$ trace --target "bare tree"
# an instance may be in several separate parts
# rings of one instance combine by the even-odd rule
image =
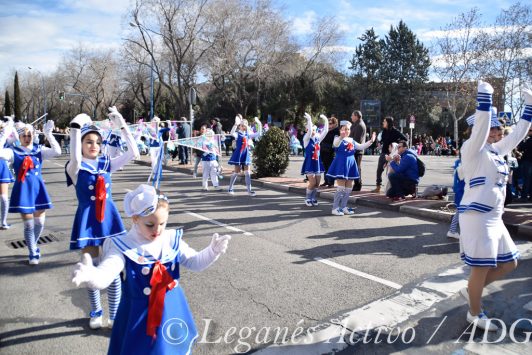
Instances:
[[[520,87],[523,82],[531,82],[532,74],[532,63],[529,52],[532,47],[532,7],[518,2],[506,10],[503,9],[497,18],[494,25],[490,29],[487,36],[482,37],[487,60],[482,61],[483,66],[482,69],[483,76],[499,78],[503,84],[503,99],[502,99],[504,106],[510,109],[514,117],[516,113],[520,111],[523,104],[520,93]]]
[[[200,66],[211,44],[205,40],[205,29],[208,23],[205,13],[209,0],[138,0],[135,7],[129,12],[130,25],[136,29],[125,40],[132,45],[131,49],[137,47],[142,49],[148,56],[148,61],[141,63],[155,72],[158,82],[166,88],[174,103],[175,114],[182,115],[186,112],[187,94],[196,81]],[[143,59],[129,50],[129,54],[140,63]]]
[[[442,29],[444,36],[436,40],[436,60],[434,64],[434,71],[441,81],[445,92],[445,105],[454,122],[454,140],[458,142],[458,124],[475,105],[471,82],[478,78],[478,66],[479,60],[486,57],[480,39],[484,35],[480,30],[480,14],[478,8],[474,8],[469,11],[461,14],[450,23]]]
[[[209,29],[209,38],[211,45],[207,62],[207,69],[214,85],[227,102],[231,104],[236,113],[246,114],[251,103],[255,101],[260,110],[260,90],[277,71],[280,65],[286,63],[291,54],[295,53],[295,48],[290,42],[288,36],[288,25],[279,12],[273,8],[269,0],[260,0],[249,6],[249,1],[237,0],[220,0],[213,3],[209,9],[209,17],[212,25]]]

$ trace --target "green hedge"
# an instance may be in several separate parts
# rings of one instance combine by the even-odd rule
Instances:
[[[253,161],[256,168],[256,173],[257,177],[272,177],[279,176],[285,172],[289,162],[289,142],[288,138],[282,130],[276,127],[271,127],[261,138],[255,145],[253,156]]]

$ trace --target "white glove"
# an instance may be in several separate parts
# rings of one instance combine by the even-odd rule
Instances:
[[[242,117],[239,113],[236,117],[235,115],[235,125],[238,125],[236,126],[240,125],[241,121],[242,123]]]
[[[158,116],[154,116],[152,120],[152,122],[158,123],[160,122],[160,118]]]
[[[259,124],[261,124],[261,123],[258,117],[254,117],[254,121]]]
[[[4,116],[4,117],[7,121],[5,122],[10,123],[8,122],[14,123],[14,116],[12,115],[10,116]]]
[[[328,123],[328,119],[324,114],[320,114],[320,116],[319,116],[323,121],[327,121]]]
[[[210,246],[214,253],[218,255],[221,254],[225,253],[227,249],[229,241],[232,237],[229,235],[225,235],[219,236],[219,234],[218,233],[214,233],[211,241]]]
[[[52,134],[53,130],[55,127],[54,121],[50,120],[46,120],[48,121],[46,122],[43,129],[45,136],[48,136]]]
[[[305,112],[304,116],[306,120],[312,120],[311,116],[307,113]]]
[[[521,89],[522,95],[526,106],[527,105],[532,105],[532,90],[528,85],[524,85]]]
[[[77,263],[75,269],[73,273],[73,277],[72,282],[78,287],[83,283],[88,282],[92,280],[92,275],[96,267],[94,267],[90,254],[84,253],[82,256],[81,262]]]
[[[118,111],[115,106],[111,106],[113,107],[109,107],[109,112],[108,116],[111,121],[115,127],[115,128],[119,129],[126,126],[125,120],[122,116]]]
[[[73,118],[71,122],[70,121],[70,126],[73,128],[80,128],[87,124],[92,124],[92,120],[91,119],[87,114],[83,113],[81,114],[79,114]]]
[[[479,80],[478,84],[478,88],[477,92],[480,93],[484,93],[493,94],[494,90],[492,86],[488,83],[481,80]]]

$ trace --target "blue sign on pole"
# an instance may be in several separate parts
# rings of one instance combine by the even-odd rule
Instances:
[[[271,114],[268,114],[267,118],[267,122],[270,126],[272,122],[272,118]]]
[[[504,120],[505,124],[507,125],[511,125],[513,124],[512,117],[512,113],[510,112],[499,112],[499,118],[503,120]]]

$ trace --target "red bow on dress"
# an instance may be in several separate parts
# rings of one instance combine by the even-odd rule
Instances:
[[[247,144],[247,138],[245,137],[242,138],[242,143],[240,151],[241,154],[245,148],[246,150]]]
[[[29,156],[25,156],[25,157],[20,168],[19,173],[16,179],[20,182],[24,182],[27,172],[35,167],[32,158]]]
[[[352,142],[349,142],[347,145],[347,150],[350,151],[354,149],[354,146]]]
[[[97,221],[101,223],[103,222],[105,214],[106,191],[104,176],[98,175],[96,183],[95,192],[95,197],[96,217]]]
[[[319,143],[315,143],[317,144],[314,144],[314,150],[312,158],[314,160],[318,160],[318,155],[320,150],[320,146]]]
[[[177,283],[168,272],[166,268],[160,261],[156,261],[150,281],[151,291],[149,298],[148,316],[146,332],[148,336],[155,338],[157,328],[161,323],[164,307],[164,301],[167,290],[171,290],[178,285]]]

